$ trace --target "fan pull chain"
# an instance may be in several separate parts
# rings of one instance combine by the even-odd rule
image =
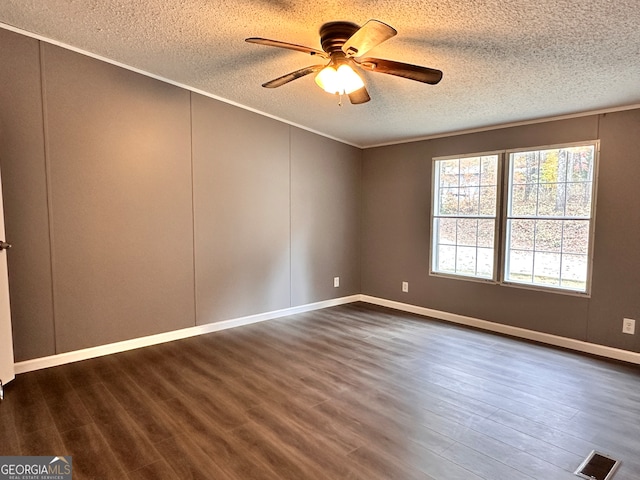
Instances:
[[[339,93],[339,101],[338,103],[339,107],[342,107],[342,95],[343,97],[342,93]]]

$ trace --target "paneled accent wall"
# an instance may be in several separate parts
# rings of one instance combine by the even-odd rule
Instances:
[[[46,137],[46,155],[48,168],[56,339],[57,351],[69,351],[194,325],[193,225],[190,150],[190,92],[55,46],[42,44]]]
[[[195,94],[192,98],[193,124],[193,148],[196,273],[198,320],[200,324],[290,307],[290,176],[289,127],[284,123]]]
[[[292,243],[291,247],[292,263],[292,305],[302,305],[360,292],[360,264],[359,260],[361,176],[360,151],[294,127],[291,132],[292,165],[291,170],[292,185],[291,198]],[[335,288],[332,279],[339,276],[340,287]],[[341,178],[340,182],[335,181],[334,174]],[[315,271],[317,275],[308,275]]]
[[[2,170],[7,234],[14,246],[8,257],[16,362],[289,307],[310,301],[360,293],[358,250],[362,151],[273,120],[62,48],[0,29],[0,100],[0,166]],[[292,247],[291,238],[306,240],[303,257]],[[300,284],[309,289],[305,296],[293,298]],[[324,192],[329,202],[315,203],[317,192]],[[333,289],[333,276],[342,276],[342,287]],[[293,214],[303,208],[306,217],[302,223]]]
[[[33,39],[0,29],[0,128],[0,166],[2,172],[6,235],[13,245],[8,257],[15,359],[27,359],[56,354],[54,333],[48,195],[45,155],[44,130],[40,64],[40,42]]]

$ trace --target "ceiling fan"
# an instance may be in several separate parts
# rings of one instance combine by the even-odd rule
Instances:
[[[394,61],[362,56],[374,47],[396,35],[397,31],[392,27],[382,22],[372,19],[360,27],[354,23],[341,21],[325,23],[320,29],[322,51],[304,46],[258,37],[247,38],[246,42],[289,49],[324,58],[328,63],[309,66],[287,74],[262,84],[265,88],[276,88],[309,74],[318,72],[315,78],[316,83],[327,92],[340,95],[347,94],[352,104],[361,104],[369,101],[370,97],[362,79],[356,72],[353,66],[367,71],[393,75],[433,85],[437,84],[441,79],[443,74],[440,70]]]

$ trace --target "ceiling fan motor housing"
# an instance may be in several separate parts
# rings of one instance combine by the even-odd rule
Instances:
[[[351,22],[338,21],[326,23],[320,28],[320,32],[322,49],[329,54],[332,58],[337,54],[344,57],[345,53],[342,51],[342,47],[347,40],[360,28],[357,24]]]

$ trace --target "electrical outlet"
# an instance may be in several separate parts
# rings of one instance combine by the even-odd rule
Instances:
[[[334,287],[339,287],[340,283],[340,278],[338,277],[334,277]]]
[[[631,334],[631,335],[635,334],[635,319],[624,318],[623,321],[623,327],[622,332],[627,334]]]
[[[402,292],[408,292],[409,288],[409,286],[408,282],[402,282]]]

